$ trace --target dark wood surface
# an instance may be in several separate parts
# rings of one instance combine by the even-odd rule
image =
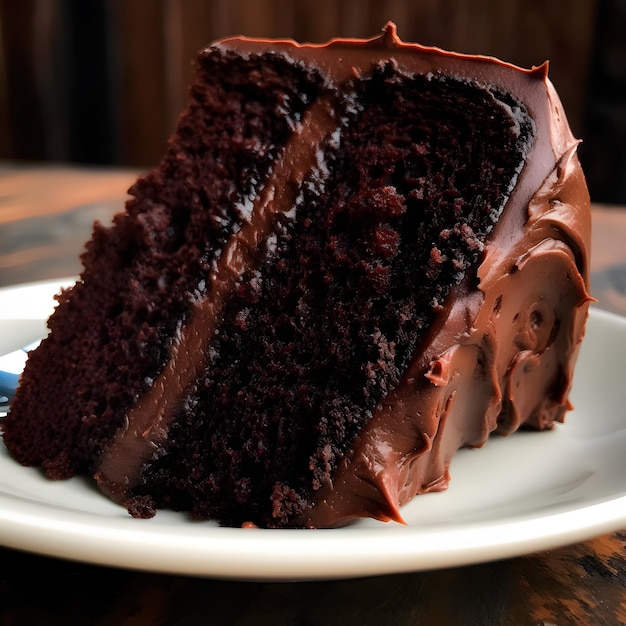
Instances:
[[[0,547],[0,626],[83,624],[122,626],[219,624],[285,624],[303,626],[351,624],[513,625],[545,626],[626,624],[626,529],[561,549],[466,567],[349,580],[304,582],[236,582],[118,569],[56,559]],[[0,165],[0,286],[75,274],[79,269],[78,254],[95,218],[105,221],[122,206],[126,190],[136,175],[133,171],[59,168],[18,168]],[[594,272],[625,262],[626,209],[594,206]],[[625,312],[620,294],[606,295],[606,307]]]
[[[50,559],[0,548],[0,622],[1,626],[91,624],[100,626],[211,625],[263,624],[304,626],[339,625],[379,626],[383,625],[482,626],[502,625],[537,626],[599,625],[614,626],[626,623],[626,531],[559,550],[508,560],[454,569],[338,581],[268,583],[258,582],[233,582],[119,570]]]

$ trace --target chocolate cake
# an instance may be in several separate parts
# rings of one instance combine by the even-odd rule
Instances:
[[[199,53],[196,83],[161,163],[132,186],[127,206],[110,227],[96,225],[83,257],[84,269],[76,285],[60,295],[47,338],[30,357],[4,428],[4,443],[19,463],[41,467],[49,478],[93,475],[101,489],[136,517],[150,517],[160,508],[187,511],[195,518],[266,527],[338,527],[360,517],[402,521],[400,506],[419,493],[447,488],[451,458],[460,446],[482,446],[493,432],[508,434],[522,426],[545,430],[563,420],[588,306],[589,197],[576,154],[577,145],[544,65],[525,70],[489,57],[463,55],[401,42],[390,24],[372,40],[334,40],[325,45],[233,38],[220,41]]]

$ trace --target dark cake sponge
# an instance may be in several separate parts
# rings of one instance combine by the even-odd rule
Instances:
[[[50,478],[65,478],[79,472],[95,473],[104,443],[123,425],[127,409],[144,389],[152,383],[168,358],[172,338],[182,320],[191,315],[192,302],[203,290],[201,286],[233,230],[239,227],[244,217],[235,198],[252,198],[308,103],[318,92],[321,78],[280,58],[259,56],[246,61],[233,53],[212,51],[200,57],[199,76],[192,89],[190,105],[179,121],[161,165],[135,183],[125,212],[116,216],[112,229],[97,224],[82,260],[85,268],[76,287],[60,296],[59,312],[49,322],[51,334],[31,356],[27,371],[47,371],[45,379],[24,377],[5,427],[5,441],[21,464],[42,466]],[[27,414],[17,418],[22,397],[28,397],[30,406]],[[50,413],[50,396],[61,409],[62,417]],[[47,366],[51,354],[55,367]]]

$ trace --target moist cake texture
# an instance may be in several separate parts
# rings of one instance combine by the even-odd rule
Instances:
[[[17,462],[41,467],[49,478],[93,475],[101,489],[137,517],[150,517],[160,508],[170,508],[227,525],[318,527],[343,525],[358,517],[402,521],[400,506],[419,493],[447,488],[450,462],[459,446],[482,446],[492,432],[507,434],[524,425],[543,430],[563,420],[588,307],[589,196],[576,154],[577,146],[544,65],[527,71],[491,58],[458,54],[401,42],[392,23],[372,40],[334,40],[323,46],[237,38],[220,41],[200,53],[190,98],[159,166],[136,181],[125,209],[109,228],[97,224],[83,256],[84,269],[76,286],[60,295],[47,338],[30,357],[4,429],[4,441]]]

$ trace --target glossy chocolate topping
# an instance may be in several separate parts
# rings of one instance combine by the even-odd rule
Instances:
[[[451,455],[462,445],[480,446],[494,429],[506,434],[525,422],[543,428],[563,419],[572,375],[572,364],[582,337],[589,298],[586,291],[589,227],[588,194],[575,152],[577,144],[568,127],[561,105],[547,77],[547,64],[527,71],[489,57],[463,55],[401,42],[392,23],[387,25],[382,35],[370,40],[334,40],[324,45],[236,38],[224,40],[215,45],[244,55],[271,52],[318,69],[339,94],[354,76],[367,75],[377,63],[391,59],[405,72],[453,76],[508,93],[523,103],[536,126],[535,140],[500,220],[489,238],[478,273],[479,289],[470,288],[470,278],[454,289],[429,335],[398,387],[386,397],[349,456],[339,464],[331,489],[321,489],[299,522],[306,526],[334,526],[362,516],[401,521],[399,507],[420,492],[446,488]],[[333,138],[340,126],[330,98],[313,102],[288,144],[252,208],[250,218],[231,239],[211,274],[206,299],[198,300],[191,319],[181,327],[172,347],[170,360],[154,384],[129,412],[126,427],[120,430],[103,455],[97,478],[101,488],[122,503],[137,480],[141,467],[167,434],[168,426],[186,391],[205,365],[206,348],[217,327],[225,299],[248,266],[259,262],[257,248],[272,235],[272,214],[290,215],[296,189],[312,169],[323,170],[320,147]],[[534,394],[517,394],[518,382],[525,378],[533,381]]]
[[[520,216],[508,212],[493,234],[478,272],[480,283],[478,290],[469,290],[463,283],[450,294],[445,312],[422,352],[418,354],[397,388],[384,399],[381,407],[363,431],[350,456],[341,462],[331,488],[317,494],[314,505],[301,517],[302,525],[320,527],[341,525],[363,516],[403,522],[399,508],[420,493],[446,489],[450,478],[448,470],[453,454],[462,446],[481,447],[493,431],[505,435],[526,424],[543,430],[564,419],[573,375],[573,367],[584,333],[589,298],[586,282],[590,228],[587,188],[573,146],[564,155],[527,207],[516,207],[527,219],[521,230],[515,225]]]

